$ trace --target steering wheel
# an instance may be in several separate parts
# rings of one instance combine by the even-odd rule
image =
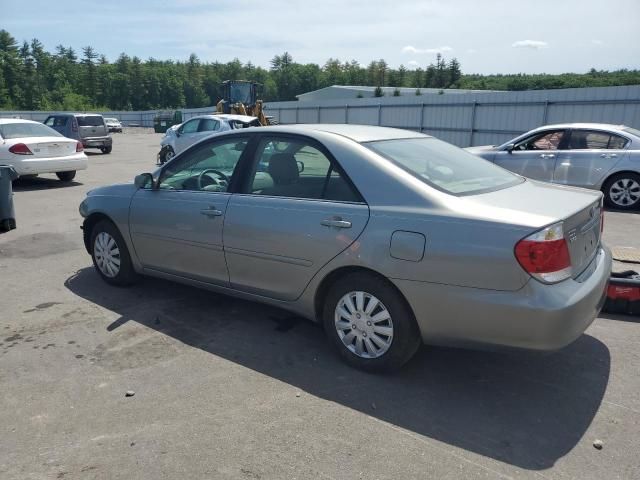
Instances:
[[[220,180],[216,180],[215,178],[207,177],[214,182],[213,185],[221,185],[223,184],[219,181],[222,180],[228,185],[230,179],[226,175],[218,170],[214,169],[204,169],[198,176],[197,180],[197,184],[198,190],[203,190],[202,180],[204,175],[208,173],[213,173],[220,177]]]

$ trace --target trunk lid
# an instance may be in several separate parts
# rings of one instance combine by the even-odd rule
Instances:
[[[493,192],[462,197],[463,201],[467,202],[467,212],[498,222],[530,227],[532,233],[551,224],[563,221],[563,229],[570,255],[573,275],[574,278],[584,271],[596,254],[601,240],[601,218],[602,192],[527,180],[517,185]]]
[[[62,157],[74,155],[76,152],[77,141],[61,137],[33,137],[24,142],[30,150],[35,158],[43,158]]]
[[[103,137],[108,135],[107,127],[102,116],[100,115],[79,115],[76,117],[78,124],[80,138]]]

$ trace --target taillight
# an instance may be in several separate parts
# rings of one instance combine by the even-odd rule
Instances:
[[[85,149],[84,148],[81,142],[77,142],[76,147],[76,152],[81,152]]]
[[[72,121],[71,125],[73,133],[78,131],[78,124],[75,118],[73,118]]]
[[[515,255],[522,268],[535,278],[545,283],[556,283],[571,277],[572,272],[571,263],[568,247],[563,231],[563,223],[559,222],[543,229],[523,239],[516,244]]]
[[[19,143],[14,145],[9,148],[9,152],[10,152],[17,155],[34,155],[31,151],[28,147],[28,146],[23,143]]]

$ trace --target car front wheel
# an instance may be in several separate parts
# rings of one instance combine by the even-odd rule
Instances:
[[[630,210],[640,207],[640,175],[630,172],[617,174],[608,179],[603,188],[603,192],[605,196],[605,203],[610,207],[625,210]]]
[[[107,283],[118,286],[125,286],[134,283],[138,277],[132,265],[131,259],[126,245],[120,233],[113,223],[107,220],[102,220],[93,227],[91,235],[91,252],[94,265],[99,274]]]
[[[421,343],[421,336],[412,312],[403,297],[388,281],[370,274],[357,272],[340,278],[330,289],[326,298],[323,313],[323,321],[326,333],[331,343],[346,362],[359,369],[375,372],[390,371],[397,369],[403,365],[415,354]]]
[[[106,147],[102,147],[100,148],[103,154],[110,154],[112,150],[112,146],[108,146]]]

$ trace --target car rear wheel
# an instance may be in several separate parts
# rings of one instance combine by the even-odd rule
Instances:
[[[113,223],[107,220],[102,220],[93,227],[91,235],[91,253],[94,265],[99,274],[107,283],[118,286],[125,286],[134,283],[138,278],[138,276],[133,268],[130,256],[126,245],[120,233]]]
[[[175,153],[172,147],[167,147],[165,150],[163,155],[164,157],[165,158],[161,159],[162,163],[165,163],[171,160],[175,155]]]
[[[608,179],[603,188],[603,192],[605,196],[605,201],[607,206],[618,209],[629,210],[640,207],[640,175],[630,172],[617,174]]]
[[[397,290],[385,280],[369,274],[357,272],[340,278],[330,289],[326,298],[323,313],[323,321],[326,333],[331,343],[346,362],[359,369],[375,372],[390,371],[397,369],[403,365],[415,354],[421,343],[420,333],[412,312],[405,300]]]
[[[103,154],[110,154],[112,150],[112,146],[107,146],[109,147],[102,147],[100,148]]]
[[[74,179],[76,175],[76,171],[66,171],[62,172],[57,172],[56,175],[58,179],[64,182],[69,182],[73,180]]]

